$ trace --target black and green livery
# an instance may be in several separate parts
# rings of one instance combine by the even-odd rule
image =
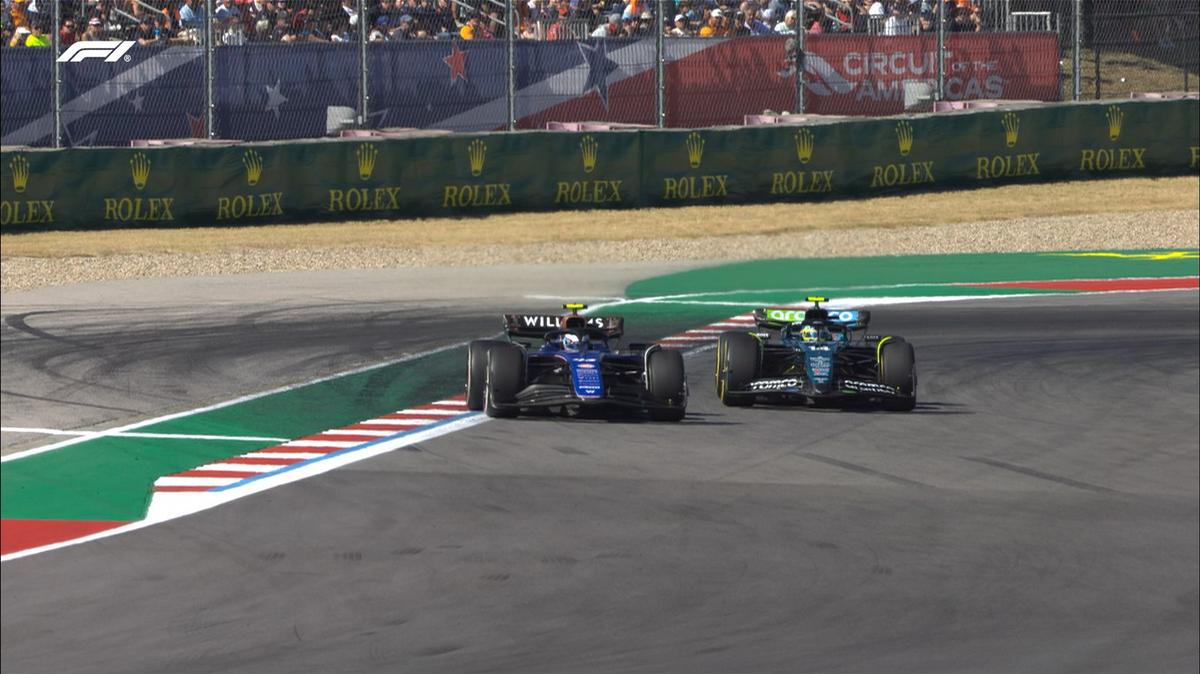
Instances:
[[[754,315],[758,332],[731,331],[723,333],[718,339],[716,360],[716,389],[718,397],[726,406],[749,406],[759,402],[770,403],[799,402],[817,405],[850,404],[871,405],[894,411],[912,411],[916,406],[915,348],[901,336],[865,334],[870,316],[868,311],[828,309],[820,305],[828,299],[810,296],[811,308],[770,307],[757,309]],[[778,333],[778,341],[771,341],[771,332]]]

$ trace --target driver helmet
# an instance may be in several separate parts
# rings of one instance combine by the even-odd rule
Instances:
[[[805,342],[819,342],[832,341],[833,337],[832,333],[827,327],[808,324],[801,327],[801,339]]]
[[[565,351],[580,351],[582,347],[582,341],[580,336],[574,333],[567,332],[562,336],[562,346]]]

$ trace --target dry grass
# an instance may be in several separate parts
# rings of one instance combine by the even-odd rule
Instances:
[[[1133,92],[1154,92],[1183,91],[1186,85],[1189,90],[1196,91],[1200,83],[1194,71],[1185,73],[1184,69],[1163,63],[1154,59],[1125,52],[1101,51],[1099,61],[1099,92],[1097,96],[1096,55],[1091,49],[1082,49],[1081,54],[1081,96],[1083,100],[1127,97]],[[1069,49],[1062,61],[1063,83],[1062,100],[1070,102],[1072,95],[1072,56]]]
[[[1200,206],[1200,180],[1196,176],[1158,179],[1146,178],[997,187],[973,190],[809,204],[787,204],[500,215],[476,219],[453,218],[231,228],[150,229],[18,234],[0,236],[2,258],[88,257],[153,253],[208,253],[271,249],[365,248],[396,249],[550,243],[577,241],[628,241],[644,239],[692,239],[701,237],[800,233],[813,230],[938,225],[987,220],[1129,212],[1197,210]]]

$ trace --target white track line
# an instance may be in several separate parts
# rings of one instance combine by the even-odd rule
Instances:
[[[400,419],[384,419],[380,418],[363,421],[357,423],[364,424],[381,425],[404,426],[426,425],[435,423],[435,419],[422,419],[418,418]]]
[[[182,486],[193,487],[215,487],[224,486],[238,481],[245,478],[231,477],[222,478],[210,477],[160,477],[155,481],[155,486],[167,486],[178,487]]]
[[[468,340],[421,352],[406,355],[402,357],[309,380],[235,398],[210,405],[148,419],[101,431],[107,434],[120,433],[171,420],[191,416],[272,395],[312,385],[415,360],[427,356],[463,347],[469,344]],[[78,436],[61,441],[6,455],[0,458],[0,462],[12,461],[76,444],[88,440],[91,436]]]
[[[299,452],[251,452],[233,458],[250,458],[273,459],[303,459],[305,460],[325,456],[325,453]],[[352,446],[364,443],[351,443]]]
[[[281,446],[302,448],[307,447],[325,447],[348,448],[361,444],[365,441],[334,441],[312,440],[295,440],[286,442]]]
[[[258,473],[269,472],[292,464],[288,463],[270,464],[245,464],[223,463],[211,463],[187,470],[199,470],[218,471],[241,472],[248,475]]]
[[[263,491],[330,471],[334,469],[470,427],[487,421],[488,417],[481,414],[472,414],[437,427],[407,434],[400,437],[331,456],[327,459],[305,464],[269,475],[232,490],[213,492],[155,493],[145,519],[88,536],[20,551],[0,556],[0,563],[117,535],[144,528],[198,512]],[[266,457],[281,457],[278,453]],[[240,478],[226,478],[236,482]]]
[[[15,427],[0,427],[0,432],[58,435],[90,438],[107,437],[122,437],[164,439],[204,440],[230,441],[283,442],[288,438],[282,438],[251,436],[240,436],[156,433],[140,432],[86,431],[78,431],[54,429]]]

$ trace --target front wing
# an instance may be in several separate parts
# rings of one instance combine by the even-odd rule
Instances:
[[[517,394],[515,402],[509,403],[493,403],[496,407],[504,409],[514,409],[554,408],[566,406],[605,407],[648,410],[653,409],[677,409],[683,406],[667,403],[656,398],[643,389],[631,387],[610,387],[602,397],[578,397],[570,385],[548,384],[534,384],[526,387]]]
[[[839,379],[836,386],[820,389],[809,382],[803,377],[795,376],[776,376],[755,379],[747,383],[745,387],[728,391],[726,395],[739,396],[751,396],[764,399],[782,401],[803,399],[824,400],[860,400],[865,402],[873,399],[910,397],[898,388],[881,383],[861,379],[847,378]]]

